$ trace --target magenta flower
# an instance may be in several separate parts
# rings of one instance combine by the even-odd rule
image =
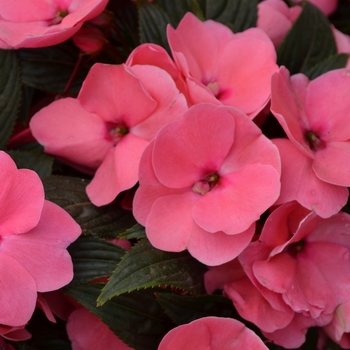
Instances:
[[[241,33],[235,34],[227,27],[211,20],[202,22],[191,13],[187,13],[181,21],[176,30],[168,25],[168,39],[175,62],[186,79],[190,101],[193,104],[208,102],[219,105],[223,104],[236,107],[252,117],[256,116],[270,100],[270,85],[271,75],[279,69],[276,63],[276,53],[272,42],[262,30],[253,28]]]
[[[71,313],[68,319],[67,326],[67,330],[68,336],[72,343],[72,350],[78,350],[133,350],[120,340],[100,319],[85,308],[79,308]]]
[[[1,180],[0,196],[2,203],[2,209],[0,217],[0,234],[1,238],[0,251],[0,280],[3,286],[0,296],[1,307],[0,312],[0,324],[13,327],[25,325],[32,316],[37,300],[37,293],[50,291],[58,289],[69,283],[73,277],[73,268],[71,258],[66,249],[69,244],[78,238],[81,232],[80,226],[62,209],[53,203],[44,200],[44,193],[42,183],[35,172],[25,169],[18,170],[10,157],[5,152],[0,152]]]
[[[179,252],[187,248],[196,259],[208,265],[219,265],[235,258],[249,243],[254,233],[254,223],[267,208],[272,205],[279,195],[280,187],[279,177],[280,161],[278,151],[249,118],[237,109],[226,107],[218,107],[211,104],[201,104],[191,107],[181,120],[169,124],[163,128],[145,151],[140,164],[140,185],[135,195],[133,210],[136,219],[145,226],[147,235],[153,245],[160,250]]]
[[[159,345],[158,350],[172,350],[176,349],[187,350],[199,349],[204,350],[225,350],[248,349],[261,350],[268,349],[257,335],[243,324],[235,319],[215,317],[211,316],[198,319],[190,323],[179,326],[167,333]]]
[[[185,98],[178,91],[173,80],[166,72],[155,66],[134,66],[130,68],[123,65],[116,66],[101,64],[95,64],[90,71],[77,98],[67,98],[56,101],[36,114],[32,119],[30,125],[33,135],[45,148],[46,152],[57,156],[79,169],[89,173],[95,173],[94,177],[86,190],[91,201],[98,206],[104,205],[113,201],[119,193],[134,186],[138,180],[138,173],[139,161],[143,151],[162,126],[171,121],[178,119],[187,108]]]
[[[297,74],[290,78],[287,69],[282,67],[280,72],[273,74],[272,82],[271,110],[285,131],[290,141],[278,139],[274,141],[280,151],[282,163],[282,184],[281,195],[276,204],[279,204],[294,200],[323,217],[329,217],[339,211],[346,203],[348,196],[348,186],[350,186],[350,127],[347,121],[350,104],[348,97],[350,93],[350,70],[342,69],[331,71],[310,82],[304,74]]]
[[[73,36],[82,26],[84,22],[97,16],[104,10],[109,0],[53,0],[49,1],[43,0],[13,0],[9,1],[0,1],[0,49],[34,48],[55,45],[64,41]]]

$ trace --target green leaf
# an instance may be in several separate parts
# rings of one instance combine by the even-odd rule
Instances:
[[[92,204],[86,194],[85,188],[88,183],[86,179],[77,178],[62,176],[51,176],[43,180],[45,190],[46,198],[51,201],[59,205],[63,208],[75,219],[82,229],[83,235],[94,235],[107,238],[117,238],[120,233],[124,232],[129,228],[136,224],[136,222],[131,211],[122,209],[120,204],[116,201],[107,206],[97,207]]]
[[[310,78],[308,79],[314,79],[323,74],[329,71],[336,69],[344,68],[346,65],[349,58],[349,55],[345,54],[336,54],[336,55],[328,57],[328,58],[309,69],[305,74]]]
[[[70,285],[81,284],[91,281],[97,278],[110,276],[123,255],[125,254],[125,250],[122,248],[97,237],[87,236],[80,236],[77,241],[74,242],[67,248],[73,260],[74,272],[74,277]]]
[[[124,256],[109,280],[98,299],[98,304],[102,305],[108,300],[117,295],[143,288],[162,286],[168,286],[181,289],[193,293],[201,293],[204,291],[203,280],[203,275],[206,270],[206,267],[193,258],[187,251],[176,253],[165,252],[154,248],[148,240],[144,239],[138,243],[131,249]]]
[[[21,82],[20,71],[15,51],[9,50],[0,50],[0,123],[0,149],[4,149],[12,133],[16,120],[20,105]]]
[[[137,224],[132,227],[119,235],[118,237],[121,239],[129,239],[127,240],[136,239],[141,239],[146,237],[145,228],[142,226],[138,224]]]
[[[24,168],[34,170],[39,176],[42,179],[50,175],[52,171],[53,157],[46,154],[35,151],[25,151],[11,150],[7,152],[12,158],[15,162],[18,168]]]
[[[20,60],[20,64],[22,69],[23,83],[37,89],[56,94],[62,94],[74,69],[76,63],[78,59],[79,51],[76,46],[69,42],[65,42],[65,43],[58,45],[36,49],[24,49],[18,50]],[[88,70],[87,68],[80,70],[69,91],[71,93],[78,93],[80,89],[81,85],[87,74]]]
[[[101,290],[101,285],[95,284],[88,284],[66,289],[67,294],[75,299],[101,319],[118,337],[131,347],[137,350],[152,350],[157,349],[159,343],[163,337],[173,326],[156,300],[153,290],[134,292],[116,297],[109,301],[101,307],[96,307],[96,300]]]
[[[192,12],[198,17],[204,20],[204,16],[201,8],[199,3],[195,0],[179,0],[175,2],[172,0],[158,0],[157,3],[167,14],[174,24],[176,26],[187,12]]]
[[[291,74],[302,73],[306,72],[320,62],[331,56],[336,54],[336,46],[333,34],[328,20],[320,10],[308,2],[306,2],[300,15],[282,43],[277,53],[278,57],[278,64],[286,66],[289,70]]]
[[[206,6],[204,14],[206,19],[211,19],[226,25],[230,27],[235,33],[243,31],[251,27],[255,27],[257,19],[257,0],[210,0],[206,2]]]
[[[157,296],[157,300],[171,320],[177,325],[189,323],[196,319],[211,316],[237,318],[237,313],[234,308],[232,301],[224,297],[217,295],[186,296],[168,293],[159,293]]]
[[[141,43],[154,43],[159,45],[165,48],[170,53],[170,49],[167,40],[166,29],[168,22],[174,26],[170,18],[165,11],[155,4],[149,3],[139,3],[138,7],[140,26],[140,39]]]

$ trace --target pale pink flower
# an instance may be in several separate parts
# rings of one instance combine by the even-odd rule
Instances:
[[[261,350],[268,349],[260,338],[251,330],[242,323],[234,319],[210,316],[195,320],[190,323],[179,326],[167,333],[159,345],[158,350],[172,350],[176,349],[187,350],[192,350],[196,349],[205,350],[227,350],[248,349]]]
[[[72,350],[133,350],[123,342],[110,330],[106,324],[88,310],[84,308],[79,308],[71,313],[68,319],[67,326],[66,326],[69,339],[72,341]]]
[[[0,217],[0,234],[1,238],[0,251],[0,282],[5,286],[0,293],[0,301],[2,306],[0,310],[0,324],[14,327],[26,324],[32,316],[37,300],[37,293],[50,291],[58,289],[69,283],[73,277],[73,268],[71,258],[66,249],[68,245],[80,236],[81,230],[77,223],[62,209],[53,203],[44,200],[44,191],[41,181],[35,172],[25,169],[18,170],[10,157],[5,152],[0,152],[1,180],[0,196],[2,203],[2,209]]]
[[[258,4],[258,14],[257,27],[263,30],[269,37],[272,41],[276,48],[278,48],[286,35],[303,9],[299,6],[288,7],[286,3],[282,0],[264,0]]]
[[[270,85],[271,75],[279,69],[276,63],[276,53],[272,42],[262,30],[256,28],[252,28],[240,33],[235,34],[227,27],[211,20],[202,22],[191,13],[187,13],[175,29],[168,25],[168,39],[175,62],[186,79],[190,104],[196,104],[202,102],[209,102],[218,105],[229,105],[240,109],[248,115],[252,117],[256,116],[264,107],[270,99]]]
[[[32,118],[30,125],[33,135],[45,148],[46,152],[57,156],[72,165],[88,173],[95,173],[94,177],[86,190],[91,201],[98,206],[107,204],[114,200],[119,193],[134,186],[138,180],[138,168],[141,155],[148,144],[162,127],[169,122],[178,119],[187,108],[187,104],[183,95],[179,93],[172,78],[163,70],[154,66],[136,65],[131,68],[121,65],[95,64],[90,71],[77,98],[67,98],[56,101],[40,111]]]
[[[0,1],[0,48],[4,49],[33,48],[55,45],[66,40],[75,34],[82,26],[84,22],[97,16],[103,11],[109,0],[12,0],[10,1]]]
[[[346,203],[348,196],[348,186],[350,186],[350,125],[348,121],[348,113],[350,106],[350,101],[348,97],[350,93],[350,70],[342,69],[330,71],[311,81],[304,74],[298,74],[290,77],[286,68],[282,67],[279,72],[273,75],[272,82],[271,110],[285,131],[290,141],[277,139],[272,141],[279,147],[282,161],[281,196],[275,204],[279,204],[294,200],[323,217],[329,217],[339,211]]]
[[[234,108],[202,103],[192,107],[184,114],[183,119],[169,124],[163,128],[145,151],[140,163],[140,186],[136,192],[133,207],[133,212],[137,220],[146,227],[147,236],[155,247],[162,250],[178,252],[187,249],[197,259],[207,265],[218,265],[229,261],[236,257],[249,243],[254,233],[254,223],[279,195],[280,187],[279,177],[280,171],[280,161],[278,151],[250,119],[240,111]]]

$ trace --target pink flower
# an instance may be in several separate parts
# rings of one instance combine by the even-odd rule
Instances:
[[[80,29],[77,33],[73,35],[72,39],[74,43],[80,50],[86,54],[97,54],[102,51],[104,45],[108,42],[104,35],[102,31],[97,28],[91,27],[85,27]]]
[[[32,119],[30,125],[34,136],[45,148],[46,152],[57,156],[74,166],[89,173],[95,173],[93,180],[87,187],[87,193],[90,199],[95,205],[100,206],[112,202],[119,193],[134,186],[138,180],[138,168],[141,155],[148,144],[154,137],[161,127],[169,122],[179,118],[187,108],[186,100],[178,91],[173,80],[166,72],[155,66],[139,65],[130,68],[123,65],[115,65],[95,64],[90,71],[77,98],[67,98],[56,101],[36,114]]]
[[[0,24],[1,28],[0,37],[0,48],[5,49],[16,49],[24,47],[33,48],[55,45],[64,41],[71,37],[80,29],[84,22],[97,16],[103,11],[109,0],[52,0],[48,1],[42,0],[12,0],[10,1],[0,1]]]
[[[263,30],[269,37],[272,41],[276,48],[278,48],[286,35],[301,12],[302,10],[301,6],[288,7],[286,3],[282,0],[264,0],[258,4],[258,14],[257,27]]]
[[[184,115],[183,119],[169,124],[163,128],[145,151],[140,163],[140,186],[136,192],[133,207],[135,218],[145,227],[148,238],[156,248],[167,251],[179,252],[187,248],[195,258],[207,265],[218,265],[229,261],[236,257],[249,243],[254,233],[254,223],[260,216],[278,197],[280,188],[279,177],[280,162],[278,152],[268,139],[262,135],[260,129],[245,115],[235,108],[215,106],[211,104],[202,104],[191,107]]]
[[[1,307],[0,312],[0,324],[14,327],[26,324],[31,317],[37,301],[37,293],[50,291],[58,289],[69,283],[73,276],[73,268],[71,259],[66,249],[69,244],[78,238],[81,232],[80,226],[62,209],[53,203],[44,200],[44,193],[42,183],[35,172],[25,169],[18,170],[10,157],[5,152],[0,152],[0,162],[2,170],[0,174],[1,181],[0,196],[2,203],[2,209],[0,217],[0,234],[1,238],[0,249],[0,280],[3,286],[0,296]]]
[[[243,324],[235,319],[215,317],[204,317],[183,325],[176,327],[166,334],[159,346],[157,350],[172,350],[176,349],[187,350],[197,349],[206,350],[219,350],[250,349],[259,350],[268,349],[257,335]]]
[[[276,63],[276,53],[272,42],[262,30],[253,28],[234,35],[229,28],[219,23],[210,20],[202,22],[191,13],[187,13],[181,21],[176,30],[168,25],[168,40],[176,63],[186,80],[190,101],[193,104],[208,102],[218,105],[227,105],[237,107],[253,118],[268,103],[270,96],[270,85],[271,75],[279,69]]]
[[[68,336],[72,343],[72,349],[77,350],[133,350],[129,347],[118,338],[100,319],[85,308],[79,308],[71,313],[68,319],[67,326],[67,330]]]
[[[311,81],[303,74],[299,74],[289,77],[289,73],[286,68],[282,67],[279,72],[274,74],[272,78],[271,110],[285,131],[290,141],[284,140],[273,140],[280,151],[282,162],[282,184],[281,195],[276,204],[279,204],[294,200],[323,217],[328,217],[339,211],[346,203],[348,196],[348,186],[350,186],[350,126],[348,122],[348,111],[350,107],[348,96],[350,92],[350,70],[345,69],[333,70]]]
[[[322,218],[302,207],[297,202],[291,202],[283,205],[275,210],[268,218],[258,241],[250,244],[248,248],[241,254],[240,260],[244,269],[257,280],[260,285],[274,293],[281,295],[284,301],[288,305],[296,312],[309,316],[322,326],[330,322],[333,313],[336,307],[350,298],[350,265],[349,252],[350,244],[347,233],[350,222],[350,215],[343,213],[339,213],[327,219]]]

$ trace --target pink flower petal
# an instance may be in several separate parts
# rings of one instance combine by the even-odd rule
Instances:
[[[56,155],[75,163],[84,165],[94,170],[101,164],[108,151],[113,145],[112,141],[105,137],[108,131],[105,124],[98,115],[86,111],[77,99],[70,98],[66,98],[54,102],[36,113],[30,122],[30,127],[34,137],[45,147],[45,152]]]
[[[44,191],[40,179],[36,173],[27,169],[22,169],[18,170],[11,157],[4,152],[0,150],[0,161],[1,165],[0,180],[2,184],[0,191],[0,197],[3,203],[0,216],[0,235],[8,235],[26,232],[36,226],[39,221],[44,201]]]
[[[0,279],[2,287],[2,291],[0,294],[0,301],[2,306],[0,310],[0,323],[5,325],[14,326],[21,326],[27,323],[33,314],[35,308],[37,296],[37,289],[35,281],[28,271],[17,261],[2,251],[0,251]]]
[[[267,348],[262,341],[254,332],[247,328],[240,322],[234,319],[228,318],[222,318],[211,316],[198,319],[190,323],[179,326],[173,329],[164,337],[157,350],[172,350],[176,349],[187,350],[223,350],[246,349],[263,350]]]
[[[334,141],[328,142],[325,148],[316,152],[314,161],[312,167],[316,175],[322,180],[328,183],[340,186],[349,187],[350,185],[350,145],[349,140],[345,142],[338,142]]]
[[[330,217],[336,213],[346,204],[348,196],[348,188],[330,184],[323,181],[317,177],[312,168],[312,160],[303,154],[287,139],[274,139],[273,142],[278,148],[280,152],[282,163],[282,169],[281,182],[282,184],[280,197],[275,204],[280,204],[295,200],[305,207],[315,212],[322,217]]]
[[[234,141],[234,130],[235,122],[233,117],[224,108],[220,108],[207,104],[193,106],[189,111],[185,113],[183,120],[169,124],[160,131],[155,140],[153,155],[153,164],[156,175],[161,183],[168,187],[179,188],[192,186],[204,176],[218,171],[222,163],[229,151]]]
[[[126,124],[125,126],[131,128],[147,118],[157,107],[157,103],[149,94],[140,81],[130,69],[124,65],[110,65],[97,63],[91,69],[83,85],[78,97],[83,107],[91,113],[95,113],[106,122],[116,123],[121,122]]]
[[[221,231],[213,233],[208,232],[196,225],[193,226],[190,239],[187,248],[191,255],[201,262],[209,266],[216,266],[227,262],[237,257],[248,245],[251,241],[255,231],[255,222],[245,231],[236,235],[228,235]]]
[[[175,252],[179,252],[185,250],[189,242],[193,228],[196,225],[193,219],[191,211],[194,204],[198,199],[197,194],[190,192],[186,192],[182,194],[172,194],[159,198],[155,201],[147,218],[146,225],[146,234],[151,243],[155,248],[166,251]]]
[[[236,234],[246,230],[252,223],[259,219],[261,214],[271,206],[275,202],[279,195],[280,188],[279,175],[273,166],[258,164],[254,164],[245,167],[237,172],[224,175],[220,179],[216,187],[201,198],[196,204],[193,213],[195,219],[198,225],[209,232],[223,231],[229,234]]]
[[[49,201],[45,201],[40,221],[37,226],[30,231],[20,235],[14,235],[3,237],[2,242],[0,247],[1,251],[10,256],[23,266],[26,270],[35,280],[37,290],[41,292],[49,291],[58,289],[69,283],[73,277],[73,268],[71,258],[66,249],[71,242],[77,239],[81,232],[79,225],[62,209]]]

